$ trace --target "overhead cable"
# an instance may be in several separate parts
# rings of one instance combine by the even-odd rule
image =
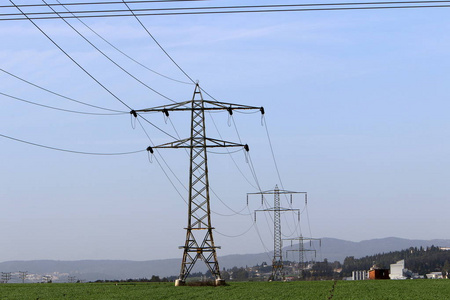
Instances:
[[[150,32],[146,27],[141,21],[139,18],[130,7],[125,0],[122,0],[122,1],[125,5],[129,11],[134,17],[142,27],[148,34],[153,40],[157,45],[165,54],[175,65],[191,82],[195,84],[195,81],[182,69],[180,65],[175,62],[175,61],[169,54],[156,39]]]
[[[128,75],[135,80],[155,93],[166,99],[170,101],[175,102],[175,101],[157,91],[142,81],[125,69],[112,59],[96,46],[65,19],[61,17],[62,20],[73,30],[82,38],[101,54],[112,63]],[[49,6],[50,9],[59,16],[61,16],[59,12],[55,11],[53,7]],[[44,0],[41,0],[46,4],[48,3]]]
[[[218,233],[218,234],[229,238],[233,238],[240,237],[244,235],[250,231],[255,225],[255,223],[253,222],[250,227],[243,232],[239,234],[235,235],[228,235],[220,232],[216,229],[214,229],[214,232]]]
[[[187,82],[175,79],[158,72],[148,67],[135,59],[121,50],[113,44],[106,39],[80,18],[76,19],[81,23],[93,33],[109,45],[114,49],[132,61],[151,72],[164,78],[171,80],[175,82],[186,84],[191,84],[191,82]],[[60,0],[55,0],[59,3],[64,7],[65,4],[61,4]],[[203,1],[205,0],[200,0]]]
[[[443,8],[450,7],[450,4],[438,4],[441,3],[447,3],[450,1],[433,0],[435,1],[407,1],[385,2],[345,3],[329,3],[307,4],[275,5],[235,6],[209,7],[195,7],[185,8],[181,7],[175,8],[151,8],[135,9],[131,12],[123,9],[97,10],[71,11],[80,18],[127,17],[185,15],[229,14],[241,13],[265,13],[288,12],[325,11],[358,10],[387,9],[427,8]],[[44,12],[34,12],[30,18],[33,19],[55,19],[60,17],[52,16],[52,13]],[[8,14],[0,14],[0,20],[24,20],[29,18],[20,17],[16,14],[6,13]],[[68,15],[63,18],[74,18],[76,17]]]
[[[38,106],[55,110],[73,113],[89,115],[110,115],[108,116],[115,115],[122,115],[127,113],[98,113],[86,112],[70,110],[51,106],[38,103],[27,100],[14,96],[0,92],[0,95],[2,95],[6,97],[34,105]]]
[[[0,68],[0,71],[5,73],[28,84],[40,89],[57,96],[77,103],[95,108],[108,111],[120,113],[124,113],[123,111],[115,110],[98,106],[83,102],[63,95],[52,91],[46,88],[40,86],[36,84],[24,79],[5,70]]]
[[[140,150],[127,152],[109,153],[103,153],[87,152],[72,150],[65,149],[48,146],[36,143],[23,140],[9,136],[0,133],[0,137],[6,138],[12,140],[23,143],[47,149],[59,151],[86,155],[107,156],[111,156],[126,155],[140,153],[147,151],[145,150]]]
[[[117,96],[98,80],[83,67],[71,56],[57,43],[47,34],[30,18],[11,0],[9,0],[36,28],[46,37],[62,52],[73,62],[83,71],[90,77],[106,91],[117,100],[123,104],[125,106],[131,110],[133,109],[129,106],[122,100]]]
[[[155,156],[157,162],[159,166],[169,181],[180,197],[185,203],[186,205],[188,204],[186,200],[176,186],[172,180],[167,173],[165,169],[159,161],[157,157]],[[155,149],[157,153],[158,153],[165,164],[167,168],[177,180],[186,191],[188,189],[186,188],[175,174],[161,154],[159,153],[158,149]],[[152,145],[154,145],[154,144],[148,133],[145,129],[145,128],[139,119],[137,119],[138,122],[141,128],[142,129]]]
[[[123,2],[119,1],[104,1],[100,2],[98,1],[96,2],[72,2],[61,4],[62,3],[55,4],[57,3],[52,3],[49,5],[54,6],[61,6],[68,5],[66,6],[95,5],[102,5],[119,4]],[[134,1],[126,0],[126,2],[131,4],[132,3],[140,4],[145,3],[161,3],[182,2],[193,2],[208,1],[206,0],[144,0]],[[48,6],[45,4],[17,4],[17,7],[43,7]],[[16,6],[6,5],[0,5],[0,8],[13,8]]]

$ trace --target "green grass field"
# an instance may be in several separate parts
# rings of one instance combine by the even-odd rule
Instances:
[[[228,286],[216,287],[176,287],[171,283],[125,283],[116,285],[112,283],[93,284],[95,283],[69,284],[56,283],[48,284],[0,284],[0,300],[26,300],[30,299],[37,300],[60,299],[102,299],[106,300],[119,299],[236,299],[244,300],[249,299],[326,299],[347,300],[351,299],[366,300],[372,299],[376,300],[391,299],[416,299],[420,300],[429,299],[450,299],[450,280],[409,280],[397,281],[388,280],[384,281],[337,281],[333,292],[334,281],[300,282],[231,282]]]

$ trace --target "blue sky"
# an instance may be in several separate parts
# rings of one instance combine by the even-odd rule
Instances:
[[[450,146],[449,137],[449,32],[448,9],[432,9],[150,17],[141,18],[146,26],[183,69],[217,100],[265,107],[267,124],[282,182],[278,179],[265,130],[258,114],[235,114],[234,119],[243,142],[250,144],[251,156],[262,190],[272,189],[277,184],[291,190],[308,192],[309,227],[305,210],[301,217],[301,231],[305,236],[341,238],[354,241],[391,236],[419,239],[448,238],[446,213],[449,209]],[[124,259],[139,260],[182,257],[178,246],[184,244],[187,207],[156,162],[150,163],[146,153],[125,156],[103,157],[77,155],[38,148],[2,138],[0,144],[2,163],[0,198],[3,204],[0,219],[5,247],[0,260],[33,259]],[[119,152],[145,149],[150,143],[139,125],[133,130],[129,114],[113,116],[87,116],[49,110],[0,96],[1,134],[54,147],[90,152]],[[128,110],[82,72],[31,24],[24,21],[1,21],[0,26],[0,68],[51,90],[88,103],[124,111]],[[257,191],[246,179],[255,185],[243,152],[232,154],[245,179],[228,155],[209,154],[210,185],[220,198],[212,197],[213,221],[220,255],[261,252],[272,247],[269,215],[258,217],[257,224],[264,247],[254,228],[243,235],[235,238],[253,225],[252,215],[234,215],[220,200],[236,211],[247,213],[259,208],[257,198],[246,208],[246,193]],[[136,82],[107,61],[60,20],[39,21],[39,25],[82,65],[126,103],[135,109],[170,103]],[[130,18],[86,19],[89,25],[128,54],[156,71],[179,80],[186,80],[182,73],[169,61],[134,19]],[[194,86],[164,79],[129,61],[73,20],[72,24],[121,65],[147,84],[175,101],[190,100]],[[69,102],[30,86],[1,72],[0,92],[43,104],[83,111],[99,111]],[[187,186],[188,158],[184,150],[165,150],[161,154],[182,183]],[[235,129],[224,112],[207,117],[209,136],[219,137],[212,120],[225,140],[238,141]],[[188,135],[188,114],[172,113],[170,119],[182,137]],[[287,213],[283,217],[283,235],[294,236],[300,232],[294,218]],[[174,129],[159,113],[147,117],[172,135]],[[170,138],[146,125],[151,140],[156,144],[169,142]],[[180,193],[186,198],[187,193],[176,179],[170,175]],[[294,206],[304,209],[303,198],[294,199]]]

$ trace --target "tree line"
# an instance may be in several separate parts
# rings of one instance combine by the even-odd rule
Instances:
[[[450,251],[446,250],[442,250],[438,247],[432,246],[430,247],[412,247],[404,250],[378,254],[364,257],[356,259],[352,256],[346,257],[343,264],[342,273],[343,277],[351,276],[352,271],[361,270],[367,270],[375,264],[381,268],[389,269],[391,264],[404,259],[405,261],[405,267],[413,272],[418,273],[422,275],[433,272],[445,272],[444,275],[450,272]]]

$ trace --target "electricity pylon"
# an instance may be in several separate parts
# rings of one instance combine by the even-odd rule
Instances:
[[[184,285],[185,281],[198,259],[203,260],[211,273],[215,278],[216,285],[224,284],[224,280],[221,277],[216,251],[219,247],[214,245],[213,232],[213,228],[211,224],[209,183],[207,161],[207,148],[216,147],[243,147],[246,151],[250,151],[248,145],[246,145],[206,137],[205,115],[205,111],[211,111],[226,110],[231,116],[234,110],[260,110],[263,115],[265,113],[263,107],[255,107],[215,101],[204,100],[202,94],[200,87],[197,82],[193,95],[192,100],[168,105],[133,111],[129,112],[136,117],[136,112],[162,112],[165,116],[169,116],[170,111],[191,111],[191,130],[190,137],[176,141],[147,148],[149,152],[153,153],[153,149],[172,148],[186,148],[190,149],[190,165],[188,211],[188,222],[186,230],[186,238],[184,246],[179,247],[184,249],[179,279],[175,282],[175,286]]]
[[[8,283],[8,282],[11,278],[11,272],[1,272],[1,279],[3,283]]]
[[[28,271],[19,271],[19,276],[22,281],[22,283],[24,283],[26,278],[27,278],[28,274]]]
[[[284,208],[280,206],[280,194],[290,194],[290,201],[292,205],[292,194],[307,194],[304,192],[296,192],[283,190],[279,190],[278,185],[276,185],[274,190],[267,191],[256,193],[249,193],[246,195],[254,195],[258,194],[261,195],[261,200],[263,205],[264,199],[264,195],[273,194],[274,196],[274,207],[262,210],[255,210],[255,223],[256,221],[256,213],[263,211],[273,212],[274,216],[274,254],[272,264],[272,269],[271,280],[282,280],[284,276],[283,269],[282,249],[281,218],[281,211],[297,211],[299,222],[300,220],[300,209]]]
[[[299,254],[299,270],[300,272],[304,270],[305,268],[305,262],[304,257],[305,257],[304,253],[307,252],[314,252],[315,256],[316,254],[316,250],[314,249],[306,249],[304,246],[304,241],[309,241],[310,247],[312,246],[312,241],[319,241],[320,243],[320,248],[321,246],[321,239],[315,238],[303,237],[301,234],[300,236],[296,238],[282,239],[285,240],[290,240],[291,242],[291,248],[292,246],[292,242],[294,241],[298,241],[298,249],[287,250],[287,252],[298,252]]]

